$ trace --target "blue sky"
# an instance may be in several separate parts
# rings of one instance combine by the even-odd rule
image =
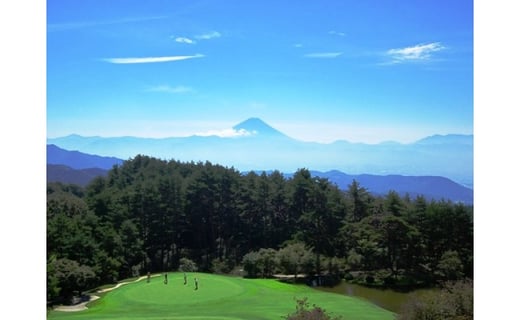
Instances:
[[[391,140],[407,143],[432,134],[473,134],[473,1],[452,1],[237,1],[64,1],[48,0],[47,5],[46,131],[49,138],[76,133],[81,135],[158,137],[185,136],[195,134],[232,134],[230,127],[250,117],[259,117],[277,129],[295,138],[307,141],[330,142],[337,140],[372,143]]]
[[[45,136],[59,136],[71,132],[105,134],[124,132],[146,133],[145,129],[164,129],[164,134],[174,133],[184,122],[199,130],[221,129],[253,113],[294,136],[349,139],[387,126],[391,129],[384,139],[415,136],[430,132],[464,132],[472,130],[472,96],[475,109],[475,217],[475,245],[479,262],[475,266],[480,290],[476,290],[476,309],[481,318],[506,318],[515,311],[517,296],[512,287],[497,283],[494,261],[500,260],[503,273],[514,274],[519,255],[511,255],[518,240],[518,219],[510,214],[518,192],[512,185],[520,179],[518,172],[519,155],[512,146],[518,145],[518,120],[516,106],[520,105],[517,76],[520,71],[517,46],[518,8],[512,0],[475,1],[475,53],[472,52],[471,1],[351,1],[343,11],[330,4],[304,10],[303,1],[293,2],[291,27],[293,36],[272,17],[282,10],[257,10],[261,24],[253,27],[253,15],[241,18],[237,9],[218,4],[194,3],[176,11],[166,2],[153,6],[146,0],[146,7],[132,8],[128,0],[108,9],[103,1],[75,1],[45,1],[0,1],[0,20],[3,49],[0,53],[2,88],[0,114],[3,146],[7,156],[1,158],[7,195],[2,203],[7,213],[4,224],[9,227],[1,234],[2,252],[21,261],[0,266],[1,274],[30,274],[45,277],[45,241],[33,241],[45,238],[45,203],[46,199]],[[187,87],[209,100],[212,95],[232,100],[231,90],[217,91],[231,76],[224,77],[209,70],[201,75],[207,65],[223,68],[226,60],[235,60],[234,72],[255,67],[245,65],[245,59],[253,60],[256,51],[258,60],[265,63],[282,52],[288,53],[298,43],[290,59],[280,61],[267,71],[278,68],[285,72],[291,64],[307,65],[305,78],[282,82],[279,76],[273,82],[299,89],[305,79],[318,76],[308,87],[318,82],[331,84],[331,91],[298,91],[300,99],[287,95],[284,99],[295,102],[278,110],[268,102],[281,97],[272,93],[240,99],[265,112],[247,110],[244,103],[232,111],[219,112],[214,100],[212,104],[192,103],[201,106],[190,114],[181,111],[174,99],[186,99],[185,109],[190,99],[181,95],[164,95],[169,112],[154,115],[145,111],[155,104],[134,104],[132,111],[140,115],[142,122],[120,115],[111,121],[110,114],[125,110],[122,104],[112,105],[104,92],[111,92],[110,101],[131,100],[152,86]],[[127,76],[121,79],[111,70],[118,65],[102,64],[100,59],[111,58],[193,55],[204,54],[204,58],[113,69]],[[447,49],[431,52],[428,59],[414,59],[382,67],[392,61],[385,53],[393,49],[403,49],[437,42]],[[297,111],[288,109],[312,95],[316,101],[333,91],[333,72],[342,73],[342,79],[334,95],[345,107],[334,113],[328,104],[315,104],[312,110]],[[222,35],[212,41],[198,41],[196,46],[181,46],[169,36],[192,37],[216,30]],[[40,308],[28,308],[22,299],[11,299],[8,305],[32,319],[42,315]],[[13,297],[25,295],[26,290],[15,277],[7,277],[4,283]],[[304,59],[304,54],[343,52],[335,59]],[[168,16],[162,27],[144,29],[146,19]],[[283,44],[254,42],[263,38],[287,38]],[[471,92],[473,53],[475,57],[475,91]],[[143,81],[131,86],[126,81],[141,74]],[[172,77],[154,79],[152,75],[164,71]],[[329,31],[345,33],[343,38],[329,37]],[[334,123],[341,133],[322,129]],[[253,80],[243,72],[243,88]],[[63,29],[47,32],[46,24]],[[34,255],[21,255],[20,252],[40,252]],[[429,100],[434,108],[422,108]],[[304,11],[307,17],[293,18]],[[492,294],[497,291],[509,293],[498,296]],[[273,9],[276,3],[263,1]],[[381,123],[390,112],[394,116]],[[405,111],[396,108],[408,105]],[[357,123],[359,130],[350,130]]]

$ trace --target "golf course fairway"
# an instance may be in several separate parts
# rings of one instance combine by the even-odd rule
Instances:
[[[249,279],[202,273],[187,273],[187,284],[184,285],[183,273],[168,273],[168,283],[164,285],[164,275],[153,276],[148,284],[146,279],[128,283],[108,292],[99,294],[100,298],[88,304],[86,310],[78,311],[48,311],[47,319],[151,319],[208,319],[212,320],[253,319],[279,319],[295,311],[296,299],[306,298],[310,305],[315,304],[335,316],[340,316],[346,320],[356,320],[371,319],[376,320],[395,319],[395,314],[368,302],[354,297],[319,291],[303,285],[294,285],[283,283],[273,279]],[[194,278],[198,278],[198,288],[196,291]]]

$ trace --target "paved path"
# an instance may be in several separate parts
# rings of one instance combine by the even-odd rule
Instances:
[[[54,310],[59,311],[72,312],[76,311],[80,311],[88,309],[86,306],[89,303],[95,300],[99,299],[99,297],[95,295],[90,295],[88,301],[82,302],[74,305],[68,306],[61,305],[54,308]],[[140,281],[147,278],[147,276],[143,276],[133,281],[119,283],[113,287],[107,288],[102,289],[97,291],[97,293],[102,293],[110,291],[120,287],[121,286],[126,284]],[[153,277],[161,276],[161,274],[157,274],[155,275],[150,276]]]

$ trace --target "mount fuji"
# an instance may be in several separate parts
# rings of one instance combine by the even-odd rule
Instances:
[[[351,174],[430,176],[442,176],[469,187],[473,187],[473,135],[437,135],[423,138],[413,143],[403,144],[397,142],[374,144],[353,143],[346,141],[338,141],[326,144],[322,143],[299,141],[288,136],[258,118],[250,118],[236,125],[232,129],[240,134],[232,137],[200,136],[162,138],[81,136],[74,134],[63,137],[47,139],[47,143],[68,150],[73,150],[95,155],[125,159],[132,158],[139,154],[151,156],[167,160],[173,159],[181,161],[208,161],[237,169],[241,171],[278,170],[285,172],[294,172],[301,167],[319,171],[339,170]]]
[[[232,127],[234,130],[240,132],[245,132],[253,136],[257,136],[273,138],[289,138],[288,136],[270,126],[260,119],[258,118],[250,118]]]

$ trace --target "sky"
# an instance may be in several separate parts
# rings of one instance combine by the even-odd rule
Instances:
[[[254,36],[239,31],[248,27],[248,19],[226,12],[222,4],[213,7],[211,14],[194,6],[183,10],[173,33],[173,24],[163,32],[172,48],[147,49],[135,38],[141,33],[126,34],[139,44],[131,52],[119,43],[107,41],[104,49],[88,40],[89,27],[81,28],[82,23],[98,28],[97,34],[116,37],[116,32],[103,31],[102,24],[115,28],[119,19],[172,15],[172,9],[155,8],[146,0],[147,7],[131,13],[128,0],[114,11],[104,7],[98,11],[80,7],[93,2],[75,0],[63,1],[58,7],[54,1],[0,1],[0,35],[2,42],[0,53],[0,76],[2,92],[0,96],[0,142],[4,151],[0,166],[5,169],[1,186],[4,231],[0,234],[1,251],[16,263],[0,264],[0,274],[29,274],[36,279],[44,279],[46,270],[45,216],[46,200],[46,137],[70,132],[91,133],[116,128],[120,123],[130,124],[120,117],[108,127],[100,126],[101,120],[117,108],[98,110],[100,95],[95,92],[96,80],[80,87],[81,74],[97,75],[104,68],[129,65],[102,64],[100,59],[116,58],[173,56],[204,54],[204,58],[148,64],[156,74],[166,67],[173,79],[161,81],[143,80],[143,85],[133,87],[137,95],[152,86],[189,87],[200,95],[207,94],[200,85],[218,76],[210,73],[188,82],[193,73],[179,75],[180,63],[211,61],[220,66],[228,59],[247,58],[255,50],[236,45],[233,51],[217,54],[208,48],[219,43],[198,41],[196,47],[180,46],[168,40],[171,35],[189,38],[216,30],[222,37],[213,40],[228,41],[228,47],[233,45],[232,30],[254,43]],[[512,0],[475,1],[474,81],[475,185],[474,191],[475,205],[475,319],[507,318],[516,312],[517,296],[514,286],[496,280],[497,260],[502,274],[516,274],[520,255],[514,255],[518,241],[518,218],[512,213],[518,193],[514,185],[519,179],[518,128],[517,107],[520,103],[517,76],[520,72],[517,46],[518,8]],[[409,79],[406,84],[432,86],[428,81],[420,82],[418,78],[441,77],[450,84],[457,83],[457,89],[435,95],[432,99],[452,100],[453,91],[471,102],[470,85],[460,87],[455,80],[463,76],[463,83],[468,82],[472,55],[471,36],[460,35],[472,32],[470,14],[452,8],[454,2],[472,4],[464,1],[420,1],[421,8],[406,8],[423,12],[415,17],[403,14],[404,1],[395,1],[394,6],[400,5],[400,11],[378,7],[389,1],[351,1],[349,10],[330,10],[325,20],[299,31],[298,39],[290,38],[277,52],[299,48],[288,61],[292,63],[311,64],[322,72],[324,63],[333,63],[318,81],[326,81],[341,61],[345,80],[352,79],[352,86],[362,90],[360,77],[390,74],[417,73],[417,78]],[[394,132],[406,132],[410,137],[415,132],[413,124],[437,121],[438,131],[450,120],[464,114],[459,122],[471,127],[471,107],[457,103],[457,112],[422,118],[421,112],[413,113],[414,121],[392,119],[389,123]],[[45,306],[26,308],[27,287],[20,285],[19,277],[5,277],[3,285],[10,293],[6,298],[10,309],[31,319],[44,318]],[[248,113],[237,106],[236,114],[208,114],[208,108],[195,114],[162,119],[180,124],[188,122],[199,130],[207,130],[213,124],[230,125]],[[429,58],[391,63],[386,54],[390,50],[438,42],[447,49],[430,53]],[[301,113],[295,113],[289,118],[257,111],[257,115],[286,132],[296,123],[304,126],[306,122]],[[322,121],[318,116],[299,136],[328,134],[330,130],[319,131],[318,124],[354,125],[339,112]],[[63,28],[69,23],[70,33],[62,48],[52,48],[48,24]],[[353,99],[354,90],[345,89],[351,96],[342,100],[351,107],[374,100],[376,95],[366,95],[362,101]],[[264,22],[256,28],[255,35],[274,26],[273,13],[264,11]],[[343,52],[334,59],[305,59],[304,54]],[[366,130],[377,130],[376,122],[368,111],[360,109],[357,118],[372,123]],[[44,281],[37,281],[31,289],[42,302],[46,291]],[[112,92],[124,79],[96,77],[110,84]],[[341,41],[345,47],[318,45],[324,39]],[[267,95],[246,100],[268,107]],[[153,120],[143,106],[141,127]],[[307,16],[324,17],[319,8],[307,9]],[[346,128],[340,138],[348,138],[360,133]],[[118,71],[134,77],[139,70],[124,68]],[[422,101],[415,90],[410,90],[405,97]],[[330,31],[343,32],[346,38],[328,37]],[[80,93],[75,103],[59,103],[59,96],[72,100]],[[325,117],[328,111],[323,104],[315,114]],[[366,90],[381,90],[383,83],[374,88],[366,81]],[[302,91],[298,94],[309,96],[319,91]],[[222,15],[228,17],[217,24],[212,21]],[[181,32],[181,27],[193,28],[193,33]],[[177,127],[172,126],[164,134],[176,133]],[[395,89],[396,83],[386,82],[385,86]],[[53,17],[53,11],[62,12],[61,18]],[[99,114],[89,114],[83,109],[90,108]],[[307,37],[314,33],[314,47]],[[366,2],[375,8],[359,8]],[[173,93],[162,98],[179,99]],[[101,50],[120,50],[122,52],[95,52]],[[303,17],[290,22],[296,24],[303,22]],[[272,37],[281,37],[286,33],[276,32]],[[127,93],[120,89],[117,98]],[[62,7],[71,2],[76,7]],[[87,61],[90,68],[80,68]],[[440,75],[432,70],[445,70]],[[56,81],[61,73],[64,81]],[[302,8],[304,1],[299,1],[297,5]],[[286,67],[280,61],[276,67]],[[68,82],[68,88],[58,86]],[[346,17],[336,21],[339,14]],[[404,24],[399,29],[395,23]],[[213,81],[215,87],[221,82]]]
[[[217,1],[111,1],[95,0],[67,1],[47,0],[46,17],[46,127],[48,139],[73,134],[111,137],[120,136],[165,137],[213,134],[225,136],[234,134],[230,128],[251,117],[257,117],[291,137],[304,141],[331,142],[338,140],[369,143],[392,141],[409,143],[433,134],[473,134],[473,2],[468,0],[452,1],[415,0],[393,1],[380,0],[354,1],[241,1],[237,0]]]

